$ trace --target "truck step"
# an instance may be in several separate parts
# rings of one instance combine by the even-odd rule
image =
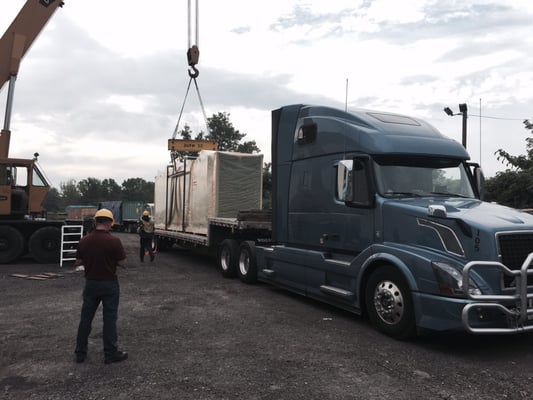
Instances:
[[[329,294],[334,296],[341,297],[346,299],[350,298],[354,296],[354,293],[343,289],[332,286],[325,285],[321,285],[320,288],[321,291],[327,294]]]

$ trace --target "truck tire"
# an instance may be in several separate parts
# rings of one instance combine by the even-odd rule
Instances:
[[[239,245],[237,241],[233,239],[225,239],[220,245],[218,251],[218,256],[217,256],[219,267],[223,277],[228,278],[233,278],[237,276],[237,264],[239,248]]]
[[[170,239],[165,237],[155,236],[154,239],[154,249],[158,251],[159,252],[163,252],[169,249],[173,246],[173,241]]]
[[[239,249],[238,270],[238,274],[241,281],[250,284],[257,282],[257,267],[256,258],[255,243],[252,241],[243,241],[240,246]]]
[[[29,252],[38,263],[52,263],[59,262],[61,248],[61,231],[58,227],[48,226],[47,227],[43,227],[34,232],[30,237],[28,244]]]
[[[398,269],[391,266],[381,266],[371,274],[367,282],[365,294],[366,309],[370,320],[375,327],[380,331],[392,337],[399,339],[405,339],[415,335],[416,329],[414,314],[414,309],[409,287],[403,275]]]
[[[0,226],[0,264],[5,264],[10,263],[15,261],[19,258],[22,253],[24,249],[24,238],[20,232],[16,229],[10,226]]]

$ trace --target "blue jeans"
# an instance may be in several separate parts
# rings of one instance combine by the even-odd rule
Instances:
[[[88,338],[91,331],[93,318],[101,301],[103,306],[103,334],[104,354],[110,354],[114,353],[118,350],[117,343],[117,324],[120,290],[118,281],[105,281],[87,280],[83,292],[83,302],[77,336],[76,353],[87,353],[88,347]]]

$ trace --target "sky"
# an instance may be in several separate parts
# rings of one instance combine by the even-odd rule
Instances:
[[[462,116],[448,116],[442,109],[448,106],[457,114],[461,103],[468,104],[467,147],[473,162],[480,162],[488,178],[507,168],[493,154],[500,148],[514,155],[526,154],[526,138],[530,135],[522,121],[533,116],[533,3],[529,0],[327,0],[199,0],[198,26],[193,11],[190,35],[187,0],[100,0],[84,1],[64,0],[65,7],[58,9],[22,61],[16,85],[11,130],[10,157],[31,158],[35,152],[53,187],[60,188],[62,183],[89,178],[113,179],[120,185],[125,179],[138,177],[152,182],[171,160],[166,144],[177,126],[181,130],[187,123],[195,132],[207,130],[197,94],[193,87],[184,102],[189,79],[186,52],[190,44],[197,44],[200,50],[198,85],[207,116],[220,112],[229,113],[232,124],[249,140],[254,140],[270,162],[270,126],[271,110],[293,103],[319,104],[348,110],[360,108],[399,113],[424,119],[446,135],[462,142]],[[22,0],[2,0],[0,7],[0,33],[4,32],[26,1]],[[0,93],[2,123],[7,93],[7,83]],[[179,120],[182,104],[185,110]]]

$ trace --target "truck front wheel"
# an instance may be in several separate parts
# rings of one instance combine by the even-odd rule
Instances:
[[[413,304],[408,284],[400,271],[392,266],[382,266],[372,273],[368,280],[365,293],[366,309],[370,320],[375,327],[382,332],[392,337],[402,339],[410,337],[414,335],[416,330]]]
[[[255,283],[257,280],[257,268],[255,250],[255,243],[251,241],[243,241],[240,246],[239,251],[238,270],[238,274],[241,281],[247,283]]]
[[[228,278],[234,278],[237,274],[237,261],[239,249],[239,245],[237,241],[233,239],[225,239],[220,245],[218,251],[218,261],[219,267],[223,277]]]
[[[13,262],[19,258],[22,253],[24,249],[24,238],[20,232],[16,229],[10,226],[0,226],[0,264],[5,264]]]

